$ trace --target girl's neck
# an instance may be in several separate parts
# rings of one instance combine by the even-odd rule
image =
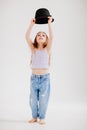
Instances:
[[[43,48],[44,47],[40,46],[39,45],[38,50],[42,50]]]
[[[38,48],[35,50],[44,50],[46,48]]]

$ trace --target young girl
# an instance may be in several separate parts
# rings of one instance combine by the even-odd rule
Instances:
[[[34,40],[34,43],[31,41],[30,36],[32,28],[33,27],[35,23],[35,19],[32,19],[28,29],[26,33],[26,39],[29,46],[31,50],[31,56],[32,54],[31,60],[31,64],[32,72],[30,80],[31,80],[30,91],[30,104],[32,112],[32,118],[29,122],[29,123],[33,123],[38,121],[39,118],[39,124],[45,124],[45,117],[48,104],[50,92],[50,74],[49,70],[50,56],[51,49],[53,37],[51,26],[52,17],[48,17],[48,25],[49,35],[49,39],[45,32],[38,32]]]

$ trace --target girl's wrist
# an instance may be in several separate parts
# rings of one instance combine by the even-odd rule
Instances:
[[[52,21],[52,17],[48,17],[48,22],[50,25]]]

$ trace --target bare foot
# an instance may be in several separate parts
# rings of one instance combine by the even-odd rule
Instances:
[[[47,123],[42,119],[39,121],[39,124],[43,125]]]
[[[30,120],[27,122],[32,123],[37,122],[37,118],[34,118]]]

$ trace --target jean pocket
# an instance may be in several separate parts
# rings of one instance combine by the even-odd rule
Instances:
[[[44,76],[43,79],[43,81],[49,81],[50,80],[49,76]]]

